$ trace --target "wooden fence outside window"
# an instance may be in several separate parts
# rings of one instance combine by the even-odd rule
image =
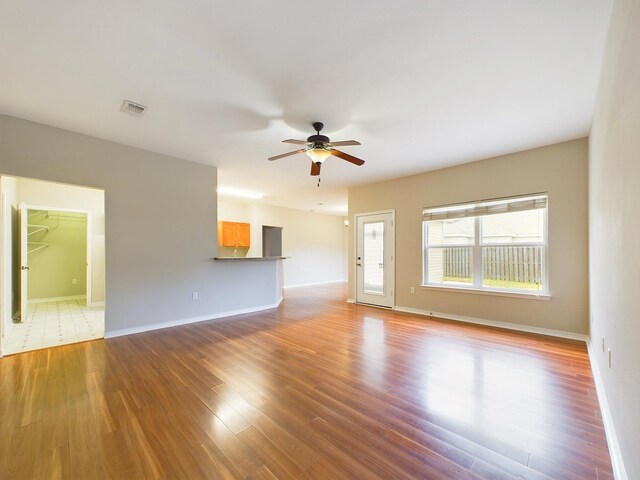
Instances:
[[[500,280],[515,282],[541,283],[542,273],[542,246],[500,246],[482,247],[483,257],[483,270],[485,279]],[[445,248],[443,261],[444,265],[444,276],[456,278],[472,278],[472,263],[471,259],[472,248],[456,248]]]

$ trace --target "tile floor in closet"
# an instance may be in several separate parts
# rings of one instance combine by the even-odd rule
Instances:
[[[5,354],[17,353],[49,347],[96,339],[104,337],[104,307],[87,307],[82,299],[28,304],[26,321],[14,325],[3,350]]]

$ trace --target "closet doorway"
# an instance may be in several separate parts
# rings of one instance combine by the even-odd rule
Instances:
[[[105,264],[104,225],[104,190],[15,177],[4,177],[0,178],[3,203],[0,219],[2,242],[0,260],[0,314],[2,325],[2,353],[9,354],[97,339],[104,337]]]
[[[20,320],[27,319],[29,300],[33,303],[45,303],[64,300],[79,300],[78,304],[91,306],[91,235],[92,229],[90,212],[42,206],[32,206],[21,202],[20,210]],[[35,267],[31,275],[31,266]]]

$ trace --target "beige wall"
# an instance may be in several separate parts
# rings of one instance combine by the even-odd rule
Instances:
[[[349,189],[349,214],[352,225],[354,214],[393,209],[396,213],[396,306],[411,308],[485,320],[503,322],[586,335],[588,329],[587,196],[587,139],[572,141],[389,181],[355,188]],[[436,291],[419,287],[422,281],[422,231],[421,214],[424,207],[525,194],[538,192],[549,192],[549,287],[552,298],[548,301],[466,293]],[[355,298],[354,229],[350,227],[349,254],[349,298]],[[416,294],[410,294],[410,287],[416,287]]]
[[[92,252],[91,299],[93,304],[104,302],[105,296],[105,282],[104,278],[105,253],[104,192],[98,189],[86,188],[58,183],[46,182],[23,178],[17,180],[19,201],[31,205],[43,206],[58,209],[80,210],[90,212],[92,228],[91,236]],[[58,287],[66,286],[66,292],[77,291],[80,281],[74,286],[70,282],[69,275],[64,272],[59,272],[64,280]],[[29,298],[44,298],[63,295],[44,295],[44,289],[51,288],[42,284],[42,288],[38,287],[35,291],[29,291]],[[40,261],[44,259],[44,252],[36,252]],[[49,250],[47,257],[52,261]],[[71,296],[77,293],[66,293]],[[29,281],[33,281],[30,274]]]
[[[251,224],[251,246],[247,253],[248,256],[262,256],[262,225],[283,227],[283,255],[290,257],[283,261],[284,287],[326,282],[345,280],[346,251],[344,247],[344,225],[342,217],[267,205],[256,202],[243,203],[226,200],[219,200],[218,211],[220,220],[246,222]],[[219,255],[232,255],[233,249],[219,248]]]
[[[216,194],[217,173],[215,168],[35,123],[0,115],[0,174],[4,174],[98,188],[105,190],[106,310],[106,332],[110,333],[127,330],[148,328],[157,324],[204,318],[233,311],[261,308],[276,303],[277,266],[275,262],[215,262],[217,205]],[[199,300],[192,300],[192,291],[199,291]]]
[[[640,478],[640,368],[640,248],[640,0],[615,0],[590,139],[589,178],[590,208],[590,278],[591,336],[593,349],[626,471],[629,479]],[[612,352],[612,367],[608,368],[607,353],[601,350],[602,339]]]

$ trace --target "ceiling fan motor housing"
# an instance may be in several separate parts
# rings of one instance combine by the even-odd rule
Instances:
[[[312,135],[307,138],[307,142],[315,144],[313,145],[315,146],[322,147],[323,144],[330,142],[330,141],[329,137],[322,135],[318,134],[316,135]]]

